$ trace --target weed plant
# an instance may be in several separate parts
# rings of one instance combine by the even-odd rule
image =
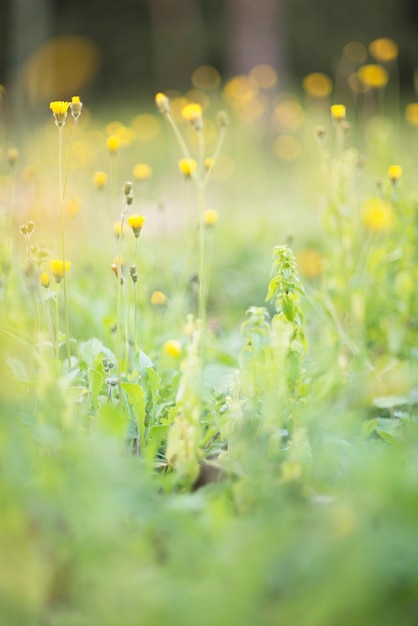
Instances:
[[[331,78],[317,72],[304,79],[304,97],[277,92],[274,68],[261,66],[220,86],[214,68],[197,68],[190,94],[158,93],[156,112],[147,105],[128,123],[109,121],[108,111],[90,112],[77,96],[50,104],[53,115],[18,147],[4,145],[0,185],[3,244],[1,248],[0,383],[1,413],[0,622],[11,626],[248,625],[330,626],[415,624],[418,611],[418,428],[418,258],[418,197],[413,175],[417,157],[418,103],[408,103],[403,124],[389,108],[400,104],[384,97],[396,65],[397,47],[391,40],[377,40],[369,49],[375,62],[358,66],[352,45],[346,47],[333,98]],[[64,121],[70,111],[74,128]]]

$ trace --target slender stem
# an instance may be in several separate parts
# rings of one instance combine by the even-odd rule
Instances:
[[[178,128],[178,127],[170,113],[166,113],[166,116],[174,132],[179,144],[181,151],[186,159],[191,159],[190,153],[184,140]],[[198,175],[199,174],[195,172],[191,172],[191,176],[196,183],[199,188],[202,186],[202,183]]]
[[[122,241],[124,222],[127,209],[125,202],[124,202],[121,214],[120,232],[118,242],[118,255],[117,262],[118,266],[117,285],[116,321],[116,354],[118,369],[118,381],[119,403],[122,404],[122,389],[121,382],[122,384],[121,373],[122,362],[121,355],[121,322],[122,288],[122,268],[121,259]]]
[[[65,222],[64,201],[64,197],[68,176],[69,164],[69,160],[68,158],[65,177],[65,181],[63,184],[62,159],[62,149],[63,145],[62,136],[62,126],[58,126],[59,136],[59,182],[60,202],[61,224],[61,250],[64,273],[63,278],[64,300],[65,330],[66,328],[66,349],[69,369],[71,366],[71,353],[70,346],[69,323],[68,309],[67,292],[67,280],[65,268],[66,264],[65,249]]]
[[[59,287],[57,283],[56,297],[55,304],[55,336],[56,334],[55,343],[55,350],[56,358],[58,361],[59,357]]]
[[[136,284],[137,283],[133,282],[134,304],[134,326],[133,330],[134,344],[134,350],[135,356],[138,352],[137,335],[137,291]]]
[[[198,311],[198,315],[201,321],[202,335],[202,345],[204,340],[206,321],[206,286],[205,263],[205,235],[204,212],[204,189],[199,189],[198,200],[199,230],[199,270],[198,274],[199,280],[199,290]]]

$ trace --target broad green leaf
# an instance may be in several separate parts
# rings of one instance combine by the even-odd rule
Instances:
[[[104,404],[99,409],[97,413],[97,421],[99,430],[118,438],[122,438],[125,436],[127,423],[124,415],[120,407],[108,404]]]

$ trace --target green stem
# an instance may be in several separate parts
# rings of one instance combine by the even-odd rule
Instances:
[[[62,126],[58,126],[59,136],[59,182],[60,202],[61,224],[61,250],[64,274],[63,277],[64,299],[64,308],[66,337],[66,347],[69,370],[71,367],[71,353],[70,346],[69,323],[68,309],[67,292],[67,280],[65,268],[66,264],[65,249],[65,223],[64,200],[65,191],[68,177],[69,161],[67,161],[67,165],[64,185],[63,183],[62,160]],[[71,152],[72,143],[70,149]]]
[[[120,232],[118,242],[118,255],[117,262],[118,266],[117,285],[116,321],[116,354],[118,369],[118,382],[119,404],[122,404],[122,387],[121,370],[122,366],[121,349],[121,325],[122,291],[122,274],[121,257],[122,241],[124,222],[127,208],[125,202],[122,209],[121,217]]]
[[[59,358],[59,286],[57,285],[56,297],[55,306],[55,336],[56,334],[55,343],[55,351],[57,361]]]
[[[204,212],[204,190],[199,188],[198,201],[199,229],[199,273],[198,271],[199,282],[198,317],[201,319],[202,337],[202,346],[204,342],[206,323],[206,291],[205,258],[205,235]]]

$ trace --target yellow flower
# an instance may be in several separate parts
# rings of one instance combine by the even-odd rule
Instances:
[[[312,248],[308,248],[301,251],[297,256],[297,262],[300,273],[304,276],[308,278],[315,278],[321,275],[322,269],[322,259],[321,255],[318,250]]]
[[[216,210],[212,209],[206,209],[204,213],[204,224],[209,227],[214,226],[217,222],[219,218],[218,213]]]
[[[145,217],[141,215],[132,215],[127,218],[127,221],[132,230],[135,237],[138,238],[141,232],[142,227],[145,221]]]
[[[185,175],[186,178],[190,178],[197,169],[197,164],[195,160],[190,158],[181,158],[178,163],[180,172]]]
[[[164,343],[163,348],[164,353],[169,356],[176,358],[178,358],[181,353],[181,345],[180,341],[176,340],[169,340]]]
[[[418,103],[411,103],[406,106],[405,113],[406,118],[409,123],[415,126],[418,126]]]
[[[214,164],[214,159],[211,157],[206,157],[204,161],[204,165],[206,170],[210,170],[213,168]]]
[[[388,169],[388,176],[393,183],[395,183],[401,177],[402,173],[402,167],[398,165],[390,165]]]
[[[154,291],[151,296],[150,301],[152,305],[157,306],[161,306],[166,304],[167,302],[167,297],[163,292],[159,291]]]
[[[381,62],[389,62],[395,60],[397,57],[399,52],[397,44],[393,40],[389,38],[380,38],[373,41],[369,44],[369,51],[371,55],[377,60]]]
[[[308,95],[318,98],[325,98],[331,93],[332,89],[332,82],[330,78],[326,75],[317,71],[306,76],[303,80],[303,88]]]
[[[63,278],[65,273],[67,273],[72,263],[68,260],[65,260],[65,264],[62,259],[49,260],[49,262],[51,271],[57,284],[61,282]]]
[[[71,113],[74,119],[76,119],[80,116],[82,109],[83,104],[80,100],[79,96],[73,96],[72,99],[70,106]]]
[[[170,111],[170,102],[168,97],[163,93],[160,92],[156,94],[155,99],[156,104],[159,109],[161,113],[169,113]]]
[[[118,150],[120,146],[120,139],[117,135],[112,135],[107,138],[106,143],[108,149],[110,153],[111,154],[115,154]]]
[[[106,172],[102,171],[95,171],[93,175],[93,181],[97,189],[102,189],[106,186],[108,179],[108,175]]]
[[[7,158],[10,166],[13,167],[18,159],[19,157],[19,153],[18,149],[14,148],[9,148],[7,152]]]
[[[330,109],[332,118],[336,121],[340,121],[345,119],[346,115],[346,109],[345,105],[339,104],[333,104],[335,105],[331,105]]]
[[[183,107],[181,113],[183,118],[190,122],[196,130],[200,130],[203,128],[202,109],[201,105],[196,103],[189,103]]]
[[[387,85],[389,78],[387,70],[383,67],[377,64],[368,64],[360,67],[357,73],[359,80],[364,84],[369,87],[374,88],[381,88]]]
[[[40,283],[42,287],[46,289],[49,288],[50,284],[50,281],[49,276],[47,272],[44,272],[40,274]]]
[[[124,223],[122,228],[122,222],[120,221],[115,221],[113,225],[113,230],[116,237],[117,238],[119,238],[121,234],[124,234],[125,232],[125,225]]]
[[[133,175],[136,180],[146,180],[152,177],[152,170],[150,166],[144,163],[139,163],[134,167],[133,171]]]
[[[51,101],[50,104],[50,108],[53,113],[55,120],[56,125],[60,127],[64,125],[66,120],[70,103],[66,101]]]
[[[371,198],[364,203],[363,210],[363,222],[367,229],[371,231],[378,232],[389,230],[393,223],[394,217],[392,208],[390,204],[384,202],[378,198]]]

